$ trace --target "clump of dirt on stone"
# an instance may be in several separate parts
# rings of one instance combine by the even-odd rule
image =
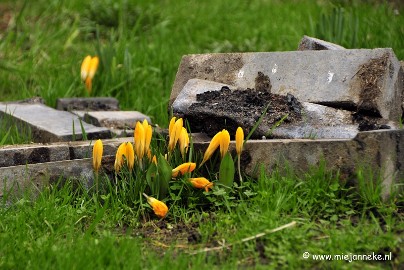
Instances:
[[[262,86],[270,86],[263,76],[259,84],[261,91],[253,89],[240,89],[232,91],[227,87],[223,87],[218,91],[209,91],[197,95],[197,103],[192,104],[187,113],[184,117],[188,119],[192,132],[203,132],[213,137],[215,134],[223,129],[227,129],[233,137],[238,126],[242,126],[247,135],[268,108],[266,114],[263,116],[261,126],[270,127],[282,120],[282,125],[297,122],[301,120],[302,104],[292,95],[283,96],[269,93],[271,90]],[[260,138],[260,134],[251,138]]]
[[[380,117],[380,114],[377,110],[376,100],[381,93],[379,85],[382,81],[386,70],[389,54],[385,54],[379,58],[372,59],[368,62],[362,65],[357,73],[357,75],[360,81],[360,87],[361,91],[359,96],[360,98],[360,102],[358,106],[358,110],[366,112],[367,114],[371,114]]]

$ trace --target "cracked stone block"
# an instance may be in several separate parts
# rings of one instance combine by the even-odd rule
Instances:
[[[339,45],[329,42],[319,39],[311,37],[304,35],[300,42],[298,46],[298,51],[313,50],[344,50],[345,48]]]
[[[272,87],[271,93],[283,95],[290,93],[302,102],[310,102],[355,111],[360,110],[372,115],[380,116],[389,120],[398,121],[402,114],[401,104],[403,97],[403,70],[392,49],[385,48],[377,49],[358,49],[307,51],[275,52],[205,54],[195,55],[186,55],[182,58],[172,90],[169,103],[170,107],[186,84],[191,79],[198,79],[207,80],[234,86],[241,89],[254,88],[256,78],[260,72],[269,78]]]
[[[151,121],[150,117],[137,111],[89,111],[91,112],[86,112],[83,119],[87,122],[100,127],[105,127],[113,129],[133,129],[138,121],[142,122],[146,119],[150,125]]]
[[[69,159],[70,156],[69,149],[66,145],[9,145],[0,148],[0,167],[5,167],[19,165],[32,164],[63,160]]]
[[[119,102],[116,98],[108,97],[90,97],[86,98],[58,98],[56,107],[58,110],[71,111],[114,111],[119,110]]]
[[[56,110],[41,104],[32,104],[2,103],[0,106],[0,117],[12,117],[13,121],[19,126],[26,125],[31,129],[32,138],[34,142],[39,142],[43,143],[63,141],[81,140],[83,137],[82,128],[83,128],[88,139],[101,138],[110,138],[112,133],[106,128],[100,127],[96,127],[90,124],[83,122],[75,115],[69,112]]]
[[[306,139],[299,139],[249,140],[244,146],[241,158],[242,167],[249,176],[256,177],[259,173],[259,168],[265,168],[269,173],[278,166],[281,174],[285,160],[289,166],[286,168],[294,168],[295,172],[304,172],[312,167],[324,162],[327,170],[338,170],[342,181],[349,180],[356,185],[355,174],[358,165],[371,167],[375,175],[373,182],[380,174],[382,183],[382,194],[387,199],[389,194],[397,188],[403,190],[404,172],[404,130],[400,130],[391,130],[360,132],[352,139],[324,139],[320,140]],[[39,189],[53,182],[59,181],[63,177],[80,180],[86,187],[92,187],[94,177],[91,158],[78,159],[49,162],[0,168],[0,194],[0,198],[10,189],[35,187]],[[130,141],[133,138],[122,138],[118,139],[103,140],[104,146],[111,146],[103,149],[109,153],[103,155],[102,164],[102,172],[106,174],[113,180],[114,175],[113,171],[116,149],[120,143],[126,140]],[[195,151],[205,151],[211,139],[196,133],[193,137]],[[79,153],[90,144],[86,142],[73,142],[69,147],[77,148]],[[231,153],[235,154],[235,142],[232,141],[229,149]]]

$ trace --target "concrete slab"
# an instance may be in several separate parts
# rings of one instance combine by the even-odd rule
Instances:
[[[284,95],[290,93],[300,100],[304,101],[354,110],[361,109],[393,121],[398,121],[402,114],[401,106],[403,94],[403,72],[400,68],[400,64],[392,50],[387,48],[379,49],[330,50],[312,51],[274,52],[248,53],[230,53],[187,55],[182,58],[170,96],[170,107],[189,79],[200,79],[213,81],[245,89],[255,87],[255,79],[260,72],[269,77],[272,87],[271,93]]]
[[[85,121],[92,124],[96,126],[117,129],[134,129],[137,121],[143,122],[145,118],[151,125],[151,120],[149,116],[143,114],[137,111],[90,111],[85,113],[84,118]]]
[[[27,189],[37,191],[50,184],[54,184],[61,180],[68,179],[74,181],[78,181],[85,186],[84,187],[89,188],[93,186],[94,176],[91,158],[83,159],[51,162],[45,163],[24,165],[0,168],[1,181],[0,182],[0,198],[6,193],[10,192],[15,193],[21,192]],[[102,172],[112,176],[115,156],[105,156],[102,160]]]
[[[402,190],[404,182],[404,130],[397,130],[361,132],[353,139],[319,139],[251,140],[245,144],[241,160],[243,169],[251,176],[257,176],[261,167],[269,173],[277,167],[282,171],[285,162],[297,172],[304,172],[313,166],[317,166],[324,160],[327,170],[339,170],[343,181],[348,181],[353,185],[357,184],[355,174],[356,170],[362,166],[371,167],[376,176],[380,172],[384,197],[388,197],[391,191],[397,188]],[[40,187],[50,182],[59,180],[65,177],[72,177],[81,181],[87,186],[91,186],[93,179],[91,158],[85,158],[76,160],[51,162],[0,168],[0,193],[0,197],[10,188],[35,186]],[[103,150],[109,154],[104,156],[102,163],[104,173],[111,174],[113,169],[115,153],[120,141],[126,138],[122,138],[118,140],[103,140],[104,147],[109,144],[112,148]],[[204,152],[209,143],[210,139],[203,136],[193,136],[194,150]],[[76,142],[76,147],[82,147],[86,150],[85,142]],[[235,154],[235,142],[231,141],[230,151]]]
[[[90,158],[92,155],[92,149],[94,141],[59,142],[55,143],[37,143],[21,145],[14,145],[0,146],[0,168],[5,167],[22,165],[69,160]],[[124,142],[133,142],[133,131],[128,135],[130,136],[112,139],[103,139],[103,155],[106,156],[110,155],[115,156],[117,150],[120,144]],[[153,127],[153,134],[159,134],[156,136],[168,137],[168,131],[157,127]],[[201,141],[200,137],[209,140],[210,138],[201,134],[194,134],[194,139],[196,142]]]
[[[299,41],[298,49],[299,51],[312,50],[344,50],[345,48],[339,45],[329,42],[319,39],[311,37],[304,35],[300,42]]]
[[[83,136],[82,135],[81,127],[79,118],[75,115],[68,112],[56,110],[41,104],[24,104],[2,103],[0,105],[0,117],[7,115],[13,117],[17,124],[25,124],[30,127],[34,142],[42,142],[44,143],[62,141],[71,141],[75,138],[77,140],[81,140]],[[110,138],[112,133],[106,128],[93,126],[84,122],[81,122],[88,139],[99,138]]]
[[[92,97],[80,98],[74,97],[76,98],[57,98],[57,109],[67,111],[79,110],[94,111],[114,111],[119,110],[119,102],[116,98],[108,97]]]
[[[383,190],[383,197],[386,199],[393,190],[403,190],[404,178],[404,129],[400,130],[387,130],[379,131],[359,132],[355,138],[351,139],[294,139],[252,140],[247,142],[244,146],[244,150],[241,158],[242,166],[249,175],[256,177],[259,173],[260,167],[269,172],[277,168],[282,172],[287,164],[296,172],[304,172],[324,161],[327,170],[338,170],[343,181],[349,181],[353,186],[357,185],[356,175],[355,174],[356,170],[362,167],[373,170],[374,174],[373,181],[376,181],[379,173]],[[207,148],[209,142],[203,142],[193,145],[202,152]],[[232,141],[230,149],[235,153],[235,145]]]
[[[37,144],[16,145],[0,146],[0,167],[5,167],[22,165],[69,160],[90,158],[92,155],[92,149],[94,141],[78,141],[74,142],[63,142],[44,144],[39,143]],[[133,142],[133,136],[131,137],[112,139],[103,139],[103,154],[106,156],[111,155],[115,155],[119,145],[124,142]]]

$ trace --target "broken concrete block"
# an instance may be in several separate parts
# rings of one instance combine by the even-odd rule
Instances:
[[[329,42],[319,39],[311,37],[304,35],[300,42],[298,46],[298,50],[300,51],[311,50],[344,50],[345,48],[339,45]]]
[[[117,129],[134,129],[137,121],[143,122],[146,119],[151,125],[151,120],[149,116],[143,114],[137,111],[91,111],[85,113],[84,118],[85,121],[92,124],[96,126]]]
[[[230,87],[228,85],[211,81],[204,80],[198,79],[190,79],[185,85],[174,101],[172,105],[173,113],[178,114],[182,114],[186,113],[188,109],[193,103],[197,102],[197,95],[209,91],[220,90],[224,86]]]
[[[39,143],[22,145],[9,145],[0,147],[0,167],[5,167],[41,163],[60,161],[64,160],[83,159],[92,157],[92,151],[94,140],[90,141],[83,141],[65,142],[49,143],[43,144]],[[130,137],[111,139],[103,139],[103,156],[115,155],[120,144],[124,142],[133,142],[133,131]]]
[[[340,176],[343,181],[349,180],[352,185],[358,184],[355,178],[355,171],[362,166],[372,169],[375,174],[373,178],[365,181],[375,181],[380,173],[383,188],[382,192],[386,199],[395,188],[402,188],[404,180],[404,130],[391,130],[360,132],[352,139],[329,139],[315,140],[311,139],[265,140],[248,140],[244,147],[241,158],[242,167],[247,174],[254,177],[258,175],[260,168],[264,168],[269,173],[276,168],[280,169],[281,174],[283,168],[293,168],[298,173],[307,171],[313,166],[317,166],[325,161],[326,170],[338,170]],[[81,181],[87,188],[92,186],[94,177],[91,158],[15,166],[0,168],[0,194],[0,198],[4,191],[21,189],[33,187],[37,189],[60,180],[64,177]],[[113,169],[116,149],[120,143],[133,138],[120,138],[122,139],[103,140],[104,148],[108,153],[102,160],[102,172],[108,174],[113,180]],[[204,152],[211,139],[203,135],[193,135],[194,150]],[[70,145],[74,149],[83,148],[77,152],[77,158],[84,153],[89,146],[89,142],[75,142]],[[232,140],[230,150],[234,155],[235,149],[235,144]],[[285,161],[290,167],[284,166]]]
[[[14,193],[23,192],[28,189],[29,190],[38,191],[50,184],[55,184],[62,180],[68,179],[72,181],[76,180],[82,183],[84,187],[89,188],[93,186],[94,180],[94,174],[92,164],[92,158],[84,159],[68,160],[44,163],[24,165],[0,168],[0,174],[2,181],[0,181],[0,198],[10,191]],[[102,160],[102,166],[101,171],[108,175],[112,175],[113,169],[114,156],[104,156]]]
[[[119,110],[119,102],[116,98],[108,97],[90,97],[86,98],[57,98],[57,110],[71,111],[75,110],[80,111],[115,111]]]
[[[82,126],[86,134],[88,139],[99,138],[110,138],[111,134],[107,128],[97,127],[80,121],[78,117],[68,112],[56,110],[41,104],[22,104],[2,103],[0,106],[0,117],[4,117],[6,115],[13,117],[17,125],[28,125],[31,130],[33,141],[46,143],[51,142],[79,140],[83,138],[81,127]]]
[[[189,79],[196,78],[231,85],[241,89],[254,88],[256,78],[260,72],[269,78],[272,86],[271,93],[285,95],[289,93],[293,95],[300,101],[304,101],[357,111],[362,110],[370,114],[374,114],[393,121],[398,121],[402,114],[401,106],[403,93],[403,72],[400,68],[400,63],[390,48],[374,49],[336,50],[248,53],[227,53],[215,54],[187,55],[182,58],[172,90],[170,100],[170,107]]]
[[[70,158],[69,148],[65,145],[44,145],[31,144],[27,145],[12,145],[0,147],[0,167],[5,167],[19,165],[31,164],[48,162],[53,161],[66,160]]]

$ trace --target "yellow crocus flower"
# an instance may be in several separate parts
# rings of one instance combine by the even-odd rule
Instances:
[[[93,148],[93,169],[97,174],[101,166],[102,157],[103,153],[103,144],[101,140],[99,139],[94,143]]]
[[[127,160],[127,163],[129,170],[132,170],[134,166],[134,149],[132,143],[128,142],[125,143],[126,152],[125,156]]]
[[[165,217],[168,211],[168,208],[166,204],[165,203],[154,198],[146,195],[144,192],[143,194],[146,198],[148,202],[152,207],[154,212],[158,217],[163,218]]]
[[[211,159],[210,158],[216,150],[220,145],[221,139],[221,134],[222,132],[220,131],[213,137],[209,145],[204,154],[203,160],[200,165],[201,167],[207,160]]]
[[[145,118],[142,124],[145,132],[145,138],[144,149],[144,153],[148,153],[150,150],[150,145],[152,137],[152,128],[151,126]]]
[[[140,122],[137,122],[135,127],[134,136],[135,149],[135,153],[138,159],[141,160],[143,157],[145,153],[145,130],[143,126]]]
[[[169,132],[169,140],[168,149],[171,153],[175,147],[180,136],[183,125],[183,119],[181,118],[177,119],[174,124],[172,124],[172,120],[170,121]]]
[[[81,79],[86,82],[85,83],[86,88],[89,93],[91,93],[92,87],[92,80],[98,68],[99,62],[99,58],[96,56],[92,57],[89,55],[84,58],[84,59],[81,66]]]
[[[172,177],[177,177],[179,175],[184,175],[186,173],[192,172],[196,167],[196,163],[188,162],[189,163],[184,163],[178,166],[172,170]]]
[[[123,156],[127,155],[126,154],[127,148],[126,150],[126,145],[127,144],[123,143],[118,147],[116,154],[115,162],[114,164],[114,168],[117,173],[119,172],[122,166],[124,161]]]
[[[236,141],[236,151],[238,156],[240,156],[242,151],[244,140],[244,133],[242,128],[240,127],[238,127],[236,131],[235,139]]]
[[[230,142],[230,137],[229,132],[225,129],[223,129],[221,133],[220,143],[220,147],[221,157],[223,158],[224,156],[228,151],[229,146]]]
[[[201,189],[204,188],[207,193],[210,187],[210,190],[213,186],[213,183],[212,183],[207,179],[204,177],[200,177],[196,178],[190,178],[188,179],[192,185],[193,187]]]
[[[185,127],[182,127],[179,139],[179,143],[181,154],[183,157],[184,158],[187,151],[188,151],[189,145],[189,135]]]

